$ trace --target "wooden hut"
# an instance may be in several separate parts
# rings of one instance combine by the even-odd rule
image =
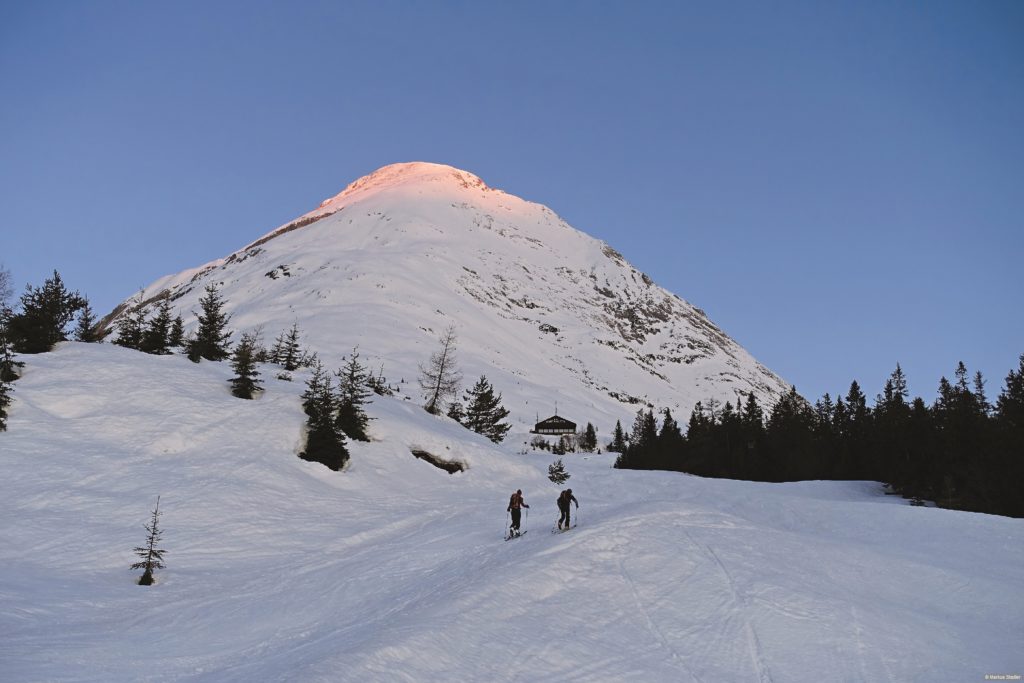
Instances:
[[[554,435],[572,434],[576,432],[577,425],[573,422],[557,415],[555,415],[544,420],[537,422],[531,433],[539,434]]]

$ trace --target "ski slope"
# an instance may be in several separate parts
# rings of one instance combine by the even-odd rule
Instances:
[[[870,482],[771,484],[702,479],[677,473],[613,471],[611,455],[564,456],[580,506],[577,529],[552,535],[557,488],[545,478],[550,454],[522,454],[523,433],[498,448],[448,420],[427,415],[415,400],[378,399],[371,406],[373,444],[351,444],[351,466],[340,474],[300,460],[303,376],[281,382],[264,367],[265,395],[252,402],[230,396],[228,365],[151,356],[116,347],[68,343],[53,353],[30,357],[15,390],[8,431],[0,435],[0,681],[709,681],[970,681],[1024,670],[1024,521],[905,505]],[[130,566],[159,493],[167,564],[153,587],[139,587]],[[519,486],[530,506],[524,537],[502,543],[508,495]],[[412,457],[410,447],[466,462],[468,471],[453,476]]]

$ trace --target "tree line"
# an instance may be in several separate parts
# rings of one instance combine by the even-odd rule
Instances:
[[[638,412],[630,434],[625,436],[619,423],[610,449],[619,452],[616,468],[676,470],[704,476],[775,482],[803,480],[872,480],[882,482],[917,505],[929,500],[943,507],[1024,518],[1024,358],[1023,354],[993,404],[987,396],[985,379],[979,371],[972,378],[962,361],[956,368],[953,381],[940,378],[936,399],[930,404],[920,397],[909,399],[906,376],[898,365],[871,406],[856,380],[845,396],[834,399],[827,393],[812,405],[792,388],[767,414],[752,393],[734,404],[696,403],[684,434],[666,409],[659,429],[652,410]]]

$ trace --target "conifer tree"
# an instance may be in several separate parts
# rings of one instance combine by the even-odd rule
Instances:
[[[702,401],[698,401],[691,412],[684,443],[684,453],[683,460],[680,464],[680,469],[691,473],[705,475],[709,473],[710,469],[708,462],[711,453],[715,427],[713,417],[705,408]]]
[[[814,405],[816,425],[815,428],[817,438],[824,443],[831,443],[831,433],[835,409],[835,406],[829,393],[827,391]]]
[[[199,302],[202,312],[197,314],[198,324],[198,330],[188,349],[188,358],[194,362],[198,362],[202,358],[213,361],[221,361],[229,356],[229,344],[228,339],[233,332],[227,330],[227,325],[231,317],[223,312],[224,302],[219,293],[218,288],[214,285],[206,285],[205,290],[205,295]]]
[[[58,272],[55,270],[52,277],[46,280],[41,288],[28,287],[20,300],[21,311],[11,316],[8,325],[8,333],[16,351],[23,353],[41,353],[50,351],[58,342],[67,340],[65,329],[85,303],[85,299],[77,292],[68,292]]]
[[[13,400],[11,395],[14,391],[12,383],[18,376],[17,368],[24,364],[14,359],[12,346],[8,339],[7,332],[7,311],[0,310],[0,431],[6,431],[8,414],[7,409],[11,404]]]
[[[12,384],[6,380],[0,379],[0,432],[6,431],[8,414],[7,409],[12,404],[12,399],[11,394],[13,390]]]
[[[142,348],[143,340],[145,332],[144,325],[144,314],[141,308],[135,308],[126,312],[117,322],[117,328],[118,336],[114,344],[127,348],[138,350]]]
[[[275,340],[274,343],[269,352],[268,361],[275,364],[281,364],[281,359],[283,355],[285,340],[285,333],[283,330]]]
[[[910,414],[907,424],[907,432],[906,440],[911,444],[910,459],[904,481],[900,483],[902,493],[918,505],[923,504],[924,497],[935,498],[937,477],[935,471],[936,436],[934,419],[924,400],[917,396],[911,403]]]
[[[465,419],[465,410],[463,404],[459,401],[453,401],[450,405],[446,415],[458,423],[463,424]]]
[[[571,476],[565,469],[565,466],[560,458],[549,466],[548,471],[549,480],[558,485],[565,483]]]
[[[8,309],[8,301],[13,292],[12,276],[10,270],[0,264],[0,313]]]
[[[657,438],[657,425],[652,411],[639,409],[635,417],[629,442],[625,449],[618,457],[614,466],[618,468],[639,469],[650,469],[656,456]]]
[[[376,376],[371,375],[368,381],[368,386],[375,394],[383,396],[391,396],[395,395],[395,391],[389,385],[386,378],[383,373],[384,365],[382,364]]]
[[[269,362],[282,365],[286,371],[290,372],[302,367],[313,367],[314,363],[309,362],[308,357],[303,352],[299,341],[301,334],[296,321],[289,330],[278,335],[269,353]]]
[[[968,371],[963,361],[959,361],[954,374],[956,378],[956,382],[955,386],[958,393],[965,393],[969,391],[968,385],[967,383]]]
[[[313,417],[318,409],[316,404],[318,397],[322,394],[324,386],[328,379],[327,375],[321,363],[317,363],[313,368],[313,372],[306,383],[306,387],[301,396],[304,411],[308,417]],[[333,415],[334,408],[332,403],[330,411]]]
[[[299,455],[302,459],[323,464],[336,472],[342,468],[349,457],[344,436],[340,429],[336,426],[335,415],[335,399],[330,376],[319,364],[307,384],[306,390],[303,395],[304,407],[307,417],[307,440],[305,450]]]
[[[807,401],[798,394],[795,387],[791,387],[789,392],[780,397],[768,419],[765,429],[764,450],[761,459],[762,470],[761,477],[769,481],[784,481],[814,478],[817,467],[814,437],[815,412]]]
[[[755,431],[763,429],[765,420],[764,413],[757,400],[756,395],[752,392],[748,394],[746,403],[743,410],[743,421],[745,426]]]
[[[229,381],[232,387],[232,395],[244,399],[253,399],[255,393],[262,390],[259,371],[256,367],[255,357],[257,342],[255,334],[245,333],[233,352],[231,362],[232,368],[236,375]]]
[[[149,586],[155,582],[153,574],[156,569],[164,569],[163,558],[165,550],[156,547],[163,536],[158,524],[160,514],[159,507],[160,496],[158,496],[156,506],[153,511],[151,521],[145,527],[148,533],[146,545],[134,548],[134,552],[141,560],[131,565],[132,570],[143,569],[144,572],[137,584]]]
[[[439,339],[441,349],[432,355],[428,364],[420,366],[421,375],[419,379],[419,384],[424,393],[426,400],[425,409],[432,414],[440,414],[444,403],[457,392],[462,379],[461,375],[457,368],[455,355],[456,343],[455,326],[449,326]]]
[[[1018,368],[1009,372],[1005,380],[1004,387],[996,401],[993,420],[994,437],[992,446],[995,453],[991,476],[994,482],[991,494],[994,512],[1024,518],[1024,498],[1019,494],[1024,488],[1024,353],[1019,358]]]
[[[985,386],[986,382],[983,377],[981,371],[976,371],[974,378],[973,391],[976,405],[980,415],[986,417],[991,413],[992,407],[987,398],[985,391]]]
[[[184,337],[183,320],[180,314],[173,319],[168,337],[168,346],[172,348],[180,347],[184,345]]]
[[[1017,371],[1011,370],[1006,377],[1004,388],[997,399],[995,407],[996,418],[1003,429],[1018,433],[1024,437],[1024,353],[1019,357],[1019,365]]]
[[[368,388],[369,373],[366,367],[359,363],[357,350],[353,349],[352,355],[342,369],[337,372],[338,382],[338,412],[336,420],[336,426],[351,439],[366,442],[370,440],[366,430],[370,419],[363,408],[372,392]]]
[[[16,380],[20,375],[19,368],[24,367],[24,362],[17,361],[14,356],[14,348],[13,343],[9,335],[9,327],[10,311],[0,310],[0,381],[10,383]]]
[[[588,422],[579,443],[580,450],[584,452],[594,452],[597,448],[597,433],[592,423]]]
[[[653,449],[657,439],[657,425],[652,410],[643,411],[642,409],[637,412],[631,433],[629,448],[637,451],[637,455],[641,454],[648,455]]]
[[[87,298],[83,297],[83,305],[78,314],[74,337],[76,341],[88,343],[100,342],[100,338],[97,332],[96,325],[96,320],[89,302]]]
[[[946,507],[965,509],[971,507],[969,484],[971,468],[976,465],[976,453],[981,450],[985,418],[979,409],[976,399],[968,384],[968,370],[961,360],[955,371],[955,382],[951,384],[944,376],[940,381],[939,396],[933,408],[939,440],[938,461],[938,470],[941,474],[941,480],[934,483],[939,503]]]
[[[910,485],[910,461],[912,444],[907,440],[909,433],[908,423],[911,417],[911,409],[907,402],[906,378],[898,363],[896,369],[885,383],[882,394],[876,398],[872,424],[873,436],[869,453],[864,453],[867,467],[865,474],[874,479],[887,482],[897,491],[902,492]]]
[[[866,398],[857,381],[853,380],[848,391],[842,414],[843,422],[840,433],[844,443],[842,457],[843,478],[866,479],[871,475],[866,465],[865,454],[869,446],[871,412],[866,403]],[[839,412],[837,406],[837,417]]]
[[[660,469],[673,469],[682,455],[684,440],[682,433],[677,422],[673,417],[669,408],[665,408],[663,412],[663,419],[661,428],[658,434],[653,465]]]
[[[501,393],[495,396],[493,388],[484,375],[475,384],[464,396],[465,406],[465,415],[463,423],[467,428],[485,436],[495,443],[502,442],[512,425],[501,422],[509,415],[509,411],[501,405]]]
[[[316,352],[304,351],[303,350],[299,364],[299,367],[304,368],[313,368],[320,362]]]
[[[284,342],[280,354],[280,362],[286,371],[293,371],[299,368],[302,357],[301,346],[299,341],[300,337],[300,332],[297,323],[293,323],[292,327],[284,338]]]
[[[157,355],[166,355],[170,353],[170,334],[173,321],[171,314],[171,306],[169,298],[164,297],[157,305],[156,313],[143,330],[140,349],[145,352]]]
[[[621,421],[617,420],[613,434],[612,441],[608,444],[607,449],[609,452],[624,453],[627,446],[625,434],[621,425]]]

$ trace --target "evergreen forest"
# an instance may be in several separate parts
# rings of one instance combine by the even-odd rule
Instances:
[[[985,381],[980,372],[971,377],[962,361],[956,368],[953,381],[941,378],[935,400],[929,404],[919,397],[909,400],[906,377],[898,365],[871,407],[858,383],[853,381],[845,398],[825,395],[812,405],[793,389],[766,414],[752,394],[734,404],[697,403],[684,434],[666,410],[659,429],[653,410],[638,411],[631,433],[618,444],[609,444],[609,450],[619,450],[616,468],[673,470],[702,476],[772,482],[807,480],[877,480],[916,504],[934,503],[942,507],[1024,518],[1024,354],[1017,368],[1010,371],[994,404],[987,396]]]

